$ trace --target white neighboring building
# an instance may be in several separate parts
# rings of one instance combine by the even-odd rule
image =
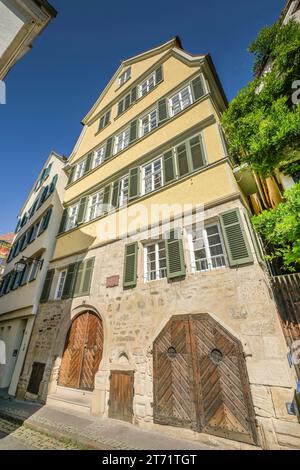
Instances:
[[[38,307],[44,284],[49,263],[52,257],[63,211],[62,202],[67,179],[64,169],[67,160],[52,152],[46,162],[25,203],[20,212],[15,239],[11,249],[3,279],[0,286],[0,341],[4,341],[6,346],[6,365],[0,365],[0,390],[7,390],[10,395],[14,396],[23,364],[35,317],[38,311]]]
[[[13,65],[31,49],[33,41],[44,29],[57,14],[56,10],[45,0],[0,0],[0,80],[3,80]]]
[[[283,24],[287,24],[291,19],[295,19],[296,21],[300,22],[300,0],[288,0],[284,8],[282,13],[281,20]]]

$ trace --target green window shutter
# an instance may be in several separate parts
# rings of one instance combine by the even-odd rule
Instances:
[[[108,125],[110,122],[111,110],[110,110],[106,113],[105,118],[104,127]]]
[[[193,96],[194,94],[194,100],[197,100],[205,94],[204,89],[204,88],[201,76],[197,76],[192,82]]]
[[[136,286],[137,282],[137,260],[138,248],[138,244],[136,241],[135,243],[127,244],[125,247],[124,268],[123,275],[123,288],[132,288]]]
[[[58,175],[55,175],[52,180],[50,187],[50,193],[51,195],[54,191],[56,187],[58,179]]]
[[[40,208],[43,204],[46,199],[48,192],[49,188],[47,185],[43,190],[39,201],[38,208]]]
[[[58,234],[60,234],[64,232],[66,227],[66,224],[68,216],[68,210],[66,207],[63,212],[61,221]]]
[[[137,87],[133,87],[135,88],[132,88],[131,93],[131,103],[134,103],[136,101],[137,97]]]
[[[105,115],[101,117],[99,125],[99,130],[102,130],[104,128],[105,124]]]
[[[78,268],[80,263],[73,263],[68,266],[68,268],[66,278],[62,295],[62,299],[67,299],[73,297],[73,293],[77,275]]]
[[[124,110],[126,110],[130,107],[131,103],[131,94],[128,94],[125,98],[124,102],[125,102],[124,106]]]
[[[76,166],[73,166],[70,171],[68,182],[68,184],[71,184],[73,181],[74,176],[75,172]]]
[[[156,84],[160,84],[158,83],[162,82],[163,78],[163,74],[162,65],[158,67],[155,72],[156,78]]]
[[[112,155],[112,148],[113,138],[111,137],[107,140],[106,145],[105,156],[105,160],[110,158]]]
[[[173,152],[174,151],[170,150],[163,155],[164,183],[165,184],[167,184],[175,179],[175,172],[174,159]]]
[[[168,118],[167,105],[166,99],[163,99],[158,102],[158,123],[159,125],[163,123]]]
[[[111,198],[111,183],[104,188],[103,201],[103,205],[108,205],[112,202],[110,200]],[[104,210],[104,212],[108,212],[108,210]]]
[[[89,295],[90,291],[91,284],[93,272],[95,258],[91,258],[80,264],[78,271],[78,272],[74,293],[74,297],[78,296]]]
[[[86,211],[88,199],[86,196],[80,199],[78,214],[77,219],[77,225],[84,223]]]
[[[85,167],[84,174],[85,174],[90,171],[92,163],[93,155],[93,153],[90,153],[87,158]]]
[[[182,177],[190,173],[189,157],[188,154],[186,145],[185,143],[183,144],[178,146],[176,149],[179,176]]]
[[[114,208],[118,208],[119,204],[119,190],[120,184],[119,180],[118,180],[113,183],[112,195],[112,199],[111,203]]]
[[[250,248],[244,228],[240,215],[239,209],[238,208],[220,214],[220,220],[230,266],[232,267],[247,264],[253,262],[253,259]]]
[[[49,208],[45,216],[44,217],[42,224],[42,232],[44,232],[48,228],[52,213],[52,208]]]
[[[46,303],[49,299],[50,292],[54,275],[55,271],[53,268],[51,271],[50,269],[47,273],[40,300],[41,303]]]
[[[121,100],[118,104],[118,115],[120,115],[124,110],[124,100]]]
[[[189,148],[191,156],[191,159],[193,170],[196,170],[205,166],[206,162],[204,149],[202,136],[200,135],[199,135],[194,138],[190,139],[189,144]]]
[[[133,121],[132,121],[130,125],[130,136],[129,143],[131,143],[137,139],[137,120]]]
[[[130,170],[129,175],[129,200],[133,199],[139,196],[140,190],[140,171],[139,167]]]
[[[179,228],[177,228],[170,231],[166,240],[166,247],[167,269],[167,275],[168,279],[172,279],[185,276],[186,272],[184,256],[183,244],[181,232]]]

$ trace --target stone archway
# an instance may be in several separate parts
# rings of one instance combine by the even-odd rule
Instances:
[[[154,342],[153,353],[154,401],[154,423],[177,426],[251,444],[257,443],[255,418],[245,360],[241,342],[207,313],[206,314],[182,315],[172,317]]]
[[[73,321],[66,338],[65,346],[60,369],[58,384],[60,386],[83,390],[92,391],[94,388],[94,382],[95,376],[99,368],[103,353],[103,328],[102,321],[98,315],[91,311],[86,311],[77,316]]]

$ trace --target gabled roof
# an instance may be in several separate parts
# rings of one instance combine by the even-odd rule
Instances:
[[[163,44],[154,48],[122,61],[121,64],[109,82],[101,93],[98,99],[94,105],[82,121],[84,125],[87,123],[97,107],[98,107],[106,93],[118,77],[122,69],[132,64],[143,60],[159,54],[172,48],[175,47],[183,50],[181,39],[177,36]]]
[[[14,239],[15,235],[14,233],[13,233],[7,233],[9,234],[0,235],[0,242],[4,241],[10,243],[11,245]]]

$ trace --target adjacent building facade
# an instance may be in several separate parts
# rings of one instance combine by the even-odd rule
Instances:
[[[178,426],[182,435],[209,436],[270,448],[288,447],[293,436],[293,445],[297,442],[298,425],[295,417],[288,414],[287,405],[293,398],[293,376],[286,360],[287,350],[261,257],[259,244],[249,222],[250,208],[235,179],[219,123],[227,102],[210,56],[187,54],[177,37],[161,46],[123,62],[83,122],[84,128],[68,163],[69,178],[64,199],[64,211],[53,257],[42,292],[41,303],[17,391],[18,396],[77,408],[92,414],[125,420],[146,427],[165,429],[172,433]]]
[[[65,163],[65,159],[52,152],[20,212],[15,238],[7,260],[7,264],[0,287],[0,340],[5,343],[6,353],[6,363],[0,366],[0,389],[6,391],[14,397],[19,379],[38,307],[49,264],[54,252],[55,242],[62,214],[62,200],[67,177],[63,170]]]
[[[0,0],[0,80],[3,80],[9,71],[17,61],[21,59],[31,48],[33,42],[36,38],[56,15],[57,13],[53,7],[45,0]]]
[[[0,279],[1,279],[5,269],[7,259],[9,255],[10,250],[15,234],[13,233],[8,233],[10,234],[0,235]]]

